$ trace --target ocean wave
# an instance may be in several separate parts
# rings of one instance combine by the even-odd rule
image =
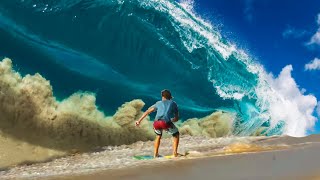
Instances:
[[[8,21],[0,21],[0,26],[7,36],[14,37],[17,30],[25,29],[22,39],[18,37],[14,38],[18,42],[11,48],[13,52],[18,51],[35,42],[37,46],[33,49],[34,54],[52,57],[44,60],[51,62],[59,62],[68,70],[60,73],[67,80],[69,71],[75,71],[73,67],[79,67],[76,72],[80,80],[85,76],[91,77],[97,87],[112,87],[103,92],[103,99],[113,99],[116,103],[110,103],[105,107],[114,110],[122,97],[133,99],[137,97],[143,97],[148,104],[158,99],[158,92],[165,87],[175,92],[175,98],[182,110],[182,116],[189,117],[209,115],[216,109],[228,109],[235,113],[232,123],[232,134],[243,136],[255,134],[271,135],[288,134],[294,136],[304,136],[308,130],[312,128],[316,119],[313,115],[316,100],[314,96],[305,94],[300,91],[290,73],[292,69],[286,67],[280,75],[276,77],[266,72],[262,66],[238,47],[224,39],[220,32],[212,24],[207,22],[193,12],[191,5],[165,0],[141,0],[125,1],[117,0],[107,1],[95,0],[91,1],[75,0],[38,1],[26,0],[13,7],[12,1],[4,1],[0,8],[5,10],[0,18]],[[30,57],[29,63],[23,63],[24,57],[16,55],[17,64],[23,64],[22,68],[31,68],[35,72],[42,71],[50,80],[59,84],[59,79],[49,72],[48,67],[32,67],[35,61]],[[108,68],[100,71],[116,72],[116,75],[108,75],[101,84],[101,73],[96,76],[91,76],[81,62]],[[290,89],[294,89],[294,98],[291,92],[285,92],[286,87],[280,86],[282,79],[291,80]],[[190,130],[185,131],[198,134],[192,131],[198,126],[192,125]],[[117,82],[120,86],[112,86],[110,81]],[[60,87],[56,92],[64,92],[64,86]],[[118,80],[117,75],[121,75],[125,80]],[[71,52],[78,56],[69,56]],[[89,66],[90,71],[96,66]],[[123,87],[128,88],[124,94]],[[110,91],[122,93],[106,93]],[[49,68],[56,69],[57,65]],[[63,52],[58,51],[63,47]],[[74,79],[70,78],[69,83]]]

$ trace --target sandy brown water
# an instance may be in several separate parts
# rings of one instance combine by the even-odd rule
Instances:
[[[77,179],[81,180],[90,179],[113,179],[118,180],[137,179],[141,180],[154,179],[171,179],[178,180],[209,179],[230,180],[234,179],[253,180],[261,179],[298,180],[316,180],[320,179],[320,136],[316,135],[302,138],[285,137],[262,139],[255,141],[255,145],[251,146],[247,144],[238,146],[235,143],[225,148],[225,153],[208,154],[202,157],[187,159],[177,159],[165,162],[138,166],[114,170],[106,170],[88,174],[65,176],[50,177],[49,179],[58,179],[62,180]],[[263,145],[268,148],[263,150]],[[284,148],[283,144],[288,145]],[[232,147],[234,151],[231,154]]]
[[[164,179],[186,180],[201,179],[205,180],[214,179],[224,180],[233,179],[246,179],[250,180],[263,179],[281,179],[286,180],[295,179],[299,180],[314,179],[318,179],[320,164],[319,150],[320,152],[320,144],[310,144],[303,147],[298,147],[291,149],[270,151],[255,153],[236,154],[227,156],[219,156],[196,159],[191,159],[180,161],[174,161],[161,164],[151,165],[115,170],[108,170],[80,176],[74,176],[54,177],[49,179],[59,179],[63,180],[72,179],[77,179],[81,180],[90,179],[113,179],[117,180],[138,179],[144,180],[153,179],[159,180]]]
[[[236,137],[214,138],[183,136],[180,143],[179,152],[189,154],[184,157],[173,159],[159,159],[142,161],[131,158],[135,155],[148,155],[152,154],[153,146],[153,141],[143,142],[138,142],[131,145],[115,146],[109,146],[93,152],[76,154],[53,160],[49,162],[18,166],[4,171],[0,172],[1,179],[100,179],[117,179],[121,180],[128,179],[173,179],[177,180],[182,179],[249,179],[316,179],[320,177],[318,173],[320,169],[320,140],[319,135],[313,135],[304,138],[282,137]],[[171,153],[171,138],[161,140],[160,154],[167,155]]]

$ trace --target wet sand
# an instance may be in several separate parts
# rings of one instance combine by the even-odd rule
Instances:
[[[238,179],[245,180],[262,180],[266,179],[283,180],[320,180],[320,135],[313,135],[302,138],[296,138],[288,137],[274,138],[263,140],[258,143],[265,145],[274,145],[285,144],[291,146],[287,149],[279,149],[261,152],[242,153],[229,155],[218,155],[210,157],[205,157],[194,159],[174,159],[170,161],[159,163],[152,165],[144,165],[136,167],[113,170],[106,170],[90,174],[52,177],[47,179],[55,179],[64,180],[77,179],[81,180],[92,179],[106,179],[119,180],[136,179],[147,180],[151,179],[160,180],[166,179],[183,180],[192,180],[196,179],[207,180],[207,179],[228,180]]]

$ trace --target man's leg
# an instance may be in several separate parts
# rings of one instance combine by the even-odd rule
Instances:
[[[173,138],[173,156],[176,157],[178,156],[178,152],[179,138],[179,131],[177,127],[172,123],[171,122],[171,127],[166,130],[170,133],[168,134],[171,134]]]
[[[178,151],[177,153],[179,142],[179,133],[177,133],[177,134],[173,136],[173,156],[176,157],[178,156]]]
[[[158,150],[159,150],[160,143],[161,137],[162,136],[157,134],[156,137],[154,144],[154,156],[155,158],[159,156]]]
[[[153,124],[153,128],[156,135],[156,138],[154,144],[154,156],[155,158],[159,156],[158,149],[159,151],[160,142],[162,134],[161,121],[155,121]]]

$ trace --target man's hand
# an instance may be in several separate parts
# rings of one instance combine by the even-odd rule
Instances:
[[[135,122],[135,126],[139,127],[139,126],[141,122],[146,116],[155,111],[155,109],[156,108],[152,107],[148,109],[142,116],[139,120]]]
[[[170,120],[173,122],[177,122],[179,119],[179,113],[177,113],[179,112],[175,113],[175,117]]]
[[[179,121],[175,118],[171,118],[171,122],[176,122]]]
[[[140,121],[136,121],[135,124],[136,127],[139,127],[140,123]]]

